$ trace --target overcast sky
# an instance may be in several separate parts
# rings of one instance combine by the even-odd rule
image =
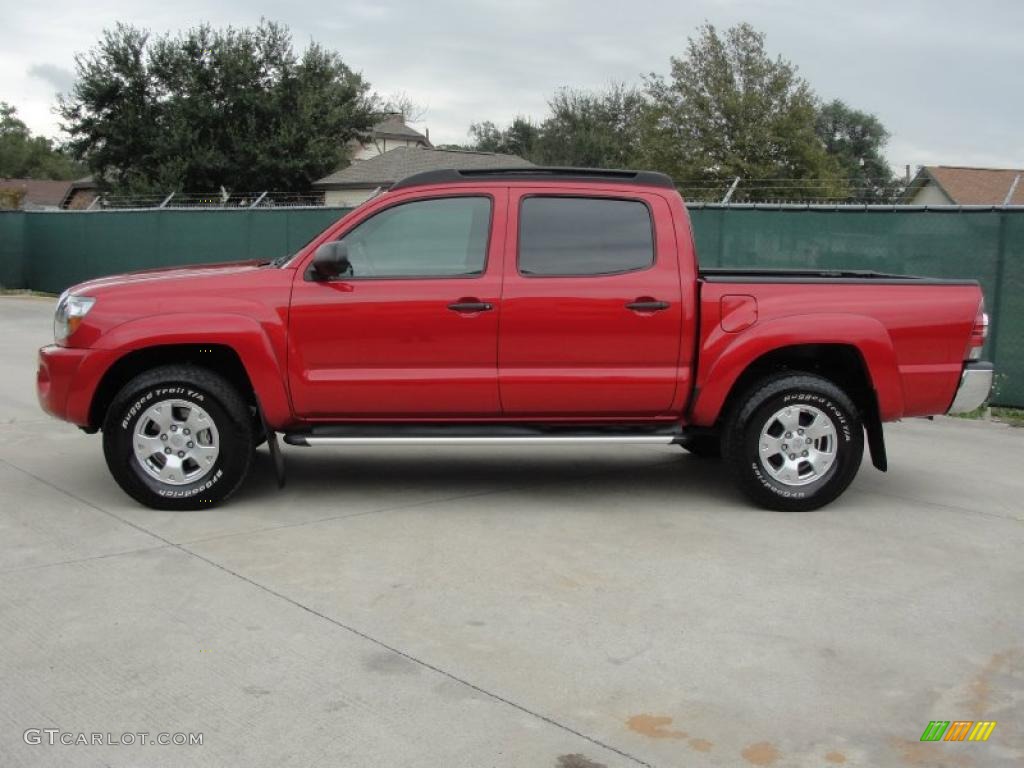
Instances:
[[[893,134],[887,152],[893,166],[936,164],[1024,167],[1024,99],[1019,81],[1024,65],[1024,2],[1013,0],[847,2],[714,0],[632,2],[535,0],[432,0],[428,2],[393,2],[389,0],[305,0],[284,4],[267,0],[193,1],[50,0],[44,3],[0,0],[0,100],[12,102],[32,130],[51,136],[60,135],[52,110],[55,92],[69,89],[74,77],[74,53],[91,48],[103,29],[121,20],[156,32],[177,31],[207,20],[214,25],[254,26],[261,16],[289,24],[299,50],[311,39],[335,49],[381,93],[403,91],[428,109],[418,128],[428,127],[434,143],[463,142],[470,122],[488,120],[503,124],[517,114],[543,117],[547,96],[563,85],[597,89],[612,81],[638,82],[644,72],[668,72],[669,57],[683,53],[686,40],[705,19],[722,28],[746,20],[767,35],[768,50],[794,62],[822,99],[841,98],[854,107],[875,113]]]

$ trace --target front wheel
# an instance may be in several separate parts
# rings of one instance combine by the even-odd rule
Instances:
[[[819,508],[835,499],[849,486],[859,469],[863,454],[863,428],[859,413],[845,392],[825,378],[809,374],[781,374],[762,381],[735,408],[726,425],[724,450],[727,461],[742,490],[757,503],[767,508],[786,511],[806,511]]]
[[[107,412],[103,427],[103,448],[108,467],[121,488],[134,499],[154,509],[183,510],[209,507],[227,498],[241,485],[251,465],[254,449],[254,432],[246,404],[230,383],[212,371],[189,365],[168,365],[144,372],[128,382],[116,396]]]

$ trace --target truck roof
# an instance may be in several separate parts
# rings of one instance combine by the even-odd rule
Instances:
[[[443,169],[417,173],[400,180],[391,186],[391,190],[446,183],[493,181],[581,181],[589,183],[602,183],[656,187],[675,189],[675,185],[670,177],[660,172],[628,170],[561,167],[542,167],[529,166],[521,167],[474,169]]]

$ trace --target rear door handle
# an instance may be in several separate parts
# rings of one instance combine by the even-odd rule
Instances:
[[[493,305],[489,303],[476,301],[460,301],[448,305],[448,309],[460,313],[475,313],[493,310]]]
[[[669,302],[653,300],[638,300],[625,305],[627,309],[640,312],[650,312],[666,310],[670,307]]]

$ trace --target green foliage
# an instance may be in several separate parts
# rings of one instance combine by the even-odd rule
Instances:
[[[1024,427],[1024,409],[1003,407],[992,407],[991,412],[993,419],[1004,422],[1016,427]]]
[[[841,173],[855,197],[868,201],[875,199],[889,199],[899,193],[901,189],[882,153],[889,136],[888,132],[875,116],[849,107],[838,99],[820,106],[817,111],[816,132],[826,151],[839,165]]]
[[[76,57],[77,81],[73,93],[61,99],[59,109],[73,154],[87,163],[103,186],[117,192],[217,191],[221,186],[235,191],[300,190],[345,162],[349,139],[365,137],[373,122],[373,102],[367,83],[345,65],[338,55],[312,43],[299,57],[293,50],[290,32],[283,26],[262,20],[257,28],[215,30],[206,24],[176,36],[150,37],[149,33],[123,24],[105,32],[97,47]]]
[[[518,155],[539,165],[616,168],[628,166],[637,155],[640,136],[639,127],[646,109],[645,97],[641,91],[617,83],[602,91],[587,91],[567,88],[559,90],[548,102],[550,114],[542,123],[536,124],[526,117],[517,116],[507,128],[501,128],[489,121],[471,124],[469,131],[472,139],[469,149]]]
[[[507,129],[500,129],[492,122],[488,121],[472,124],[469,129],[470,135],[474,138],[471,148],[481,151],[493,152],[518,155],[528,159],[533,155],[536,142],[539,135],[539,128],[527,118],[518,115]]]
[[[594,93],[562,88],[549,102],[549,114],[539,124],[520,116],[506,129],[487,121],[471,125],[472,149],[515,153],[539,164],[599,167],[636,167],[659,170],[680,181],[684,190],[720,190],[719,197],[736,175],[742,178],[735,200],[792,199],[875,199],[896,194],[897,188],[881,153],[889,134],[874,116],[851,109],[838,100],[822,106],[794,65],[781,58],[771,58],[765,49],[764,36],[745,23],[722,32],[707,23],[688,41],[684,56],[672,58],[670,76],[649,75],[640,89],[618,84]]]
[[[763,185],[752,194],[754,198],[790,197],[824,197],[842,191],[840,165],[828,154],[816,133],[816,99],[807,82],[798,75],[796,67],[782,58],[771,59],[764,48],[764,36],[747,24],[740,24],[721,35],[712,24],[706,24],[688,42],[686,56],[671,59],[670,79],[652,75],[646,81],[653,112],[648,123],[653,161],[679,179],[709,181],[738,177],[750,179],[799,179],[832,181],[830,186],[819,188]]]
[[[641,136],[639,129],[647,107],[644,96],[639,90],[620,84],[614,84],[602,92],[589,92],[570,89],[559,90],[549,102],[550,116],[543,122],[535,143],[532,159],[542,164],[580,167],[619,168],[630,166],[638,155]]]
[[[20,209],[25,193],[25,189],[9,188],[2,188],[0,191],[0,210],[16,210]]]
[[[85,174],[85,170],[59,149],[54,147],[50,139],[40,136],[33,136],[23,121],[18,118],[15,107],[0,101],[0,177],[8,178],[55,179],[71,179]]]

